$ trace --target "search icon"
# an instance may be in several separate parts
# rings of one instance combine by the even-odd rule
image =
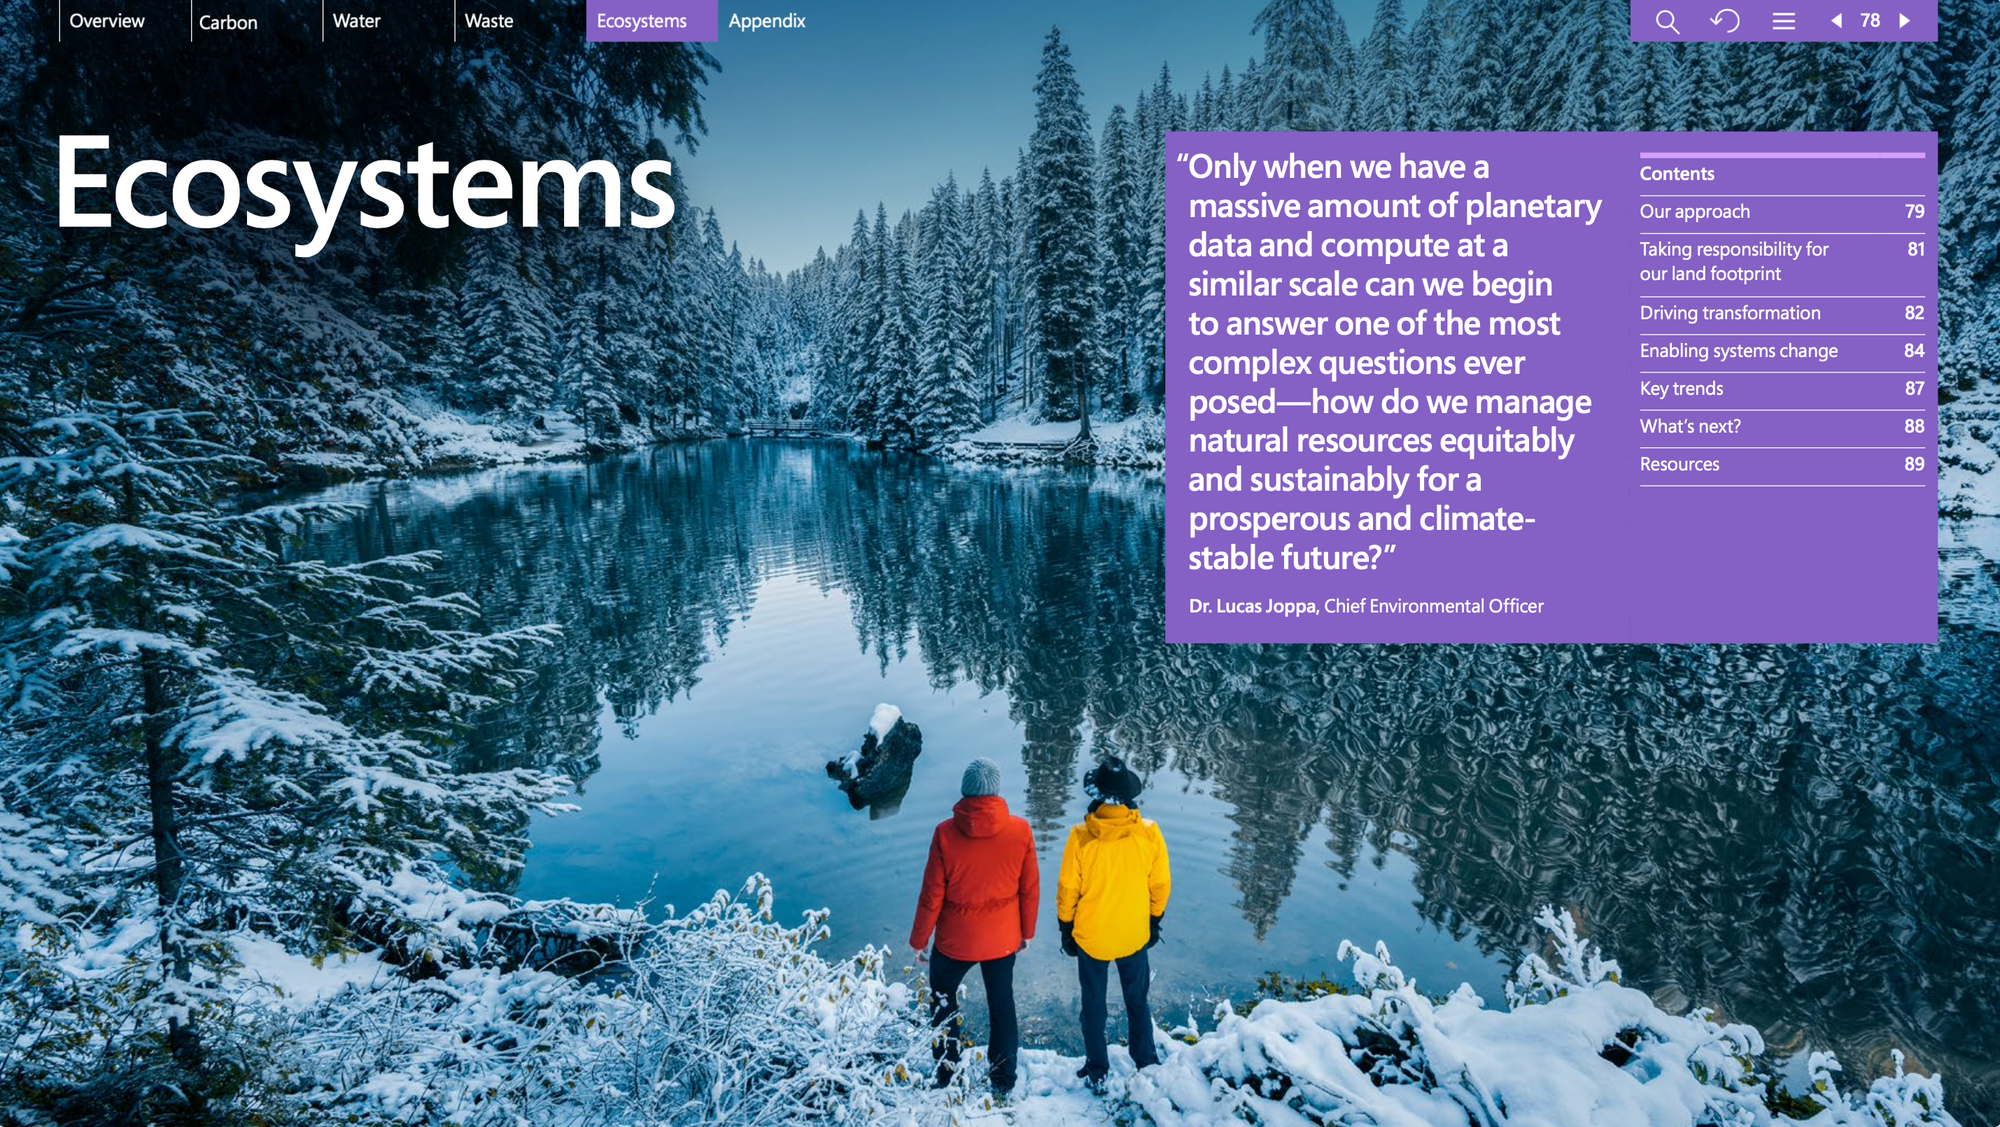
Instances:
[[[1660,10],[1656,15],[1656,24],[1658,28],[1671,31],[1677,36],[1681,34],[1676,26],[1674,14],[1669,10]]]

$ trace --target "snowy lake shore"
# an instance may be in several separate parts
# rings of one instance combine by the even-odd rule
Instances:
[[[983,1049],[947,1087],[929,1084],[929,1034],[919,983],[888,970],[888,952],[870,947],[845,958],[822,955],[823,912],[789,928],[772,919],[770,885],[758,877],[736,898],[722,893],[695,911],[652,927],[624,972],[599,984],[464,959],[440,976],[414,982],[373,955],[303,959],[264,939],[241,938],[235,994],[315,1113],[404,1122],[1013,1124],[1028,1127],[1097,1122],[1216,1127],[1226,1124],[1307,1125],[1617,1127],[1952,1127],[1939,1077],[1922,1075],[1895,1053],[1886,1076],[1847,1077],[1830,1054],[1808,1053],[1802,1066],[1769,1055],[1757,1031],[1702,1010],[1675,1015],[1619,980],[1619,968],[1579,935],[1568,914],[1543,910],[1544,950],[1525,953],[1497,1006],[1462,984],[1443,996],[1426,992],[1395,965],[1386,946],[1339,945],[1353,981],[1293,989],[1287,997],[1218,1003],[1210,1022],[1163,1032],[1163,1063],[1141,1072],[1116,1048],[1108,1090],[1094,1095],[1077,1079],[1078,1059],[1039,1048],[1024,1052],[1022,1084],[1000,1103],[983,1088]]]

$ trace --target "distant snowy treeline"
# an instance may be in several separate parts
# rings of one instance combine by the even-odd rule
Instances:
[[[936,445],[1002,413],[1061,420],[1157,411],[1163,402],[1164,133],[1180,130],[1937,130],[1942,160],[1940,387],[1947,404],[2000,379],[2000,52],[1993,38],[2000,4],[1946,0],[1941,43],[1633,44],[1624,0],[1431,0],[1410,20],[1402,0],[1380,0],[1371,29],[1356,43],[1331,0],[1271,0],[1253,22],[1264,37],[1264,56],[1186,87],[1162,68],[1156,84],[1111,109],[1093,135],[1069,47],[1052,31],[1044,44],[1033,131],[1009,175],[982,170],[975,185],[948,176],[923,205],[893,218],[885,204],[857,215],[849,241],[785,276],[759,275],[774,290],[755,301],[762,323],[783,326],[751,342],[781,348],[752,367],[786,376],[770,393],[871,436],[916,446]],[[1979,477],[1994,463],[1992,422],[1947,431],[1947,462]]]
[[[1940,352],[1946,510],[1995,510],[1995,374],[2000,366],[2000,69],[1995,0],[1946,0],[1939,44],[1632,44],[1619,0],[1431,0],[1410,18],[1402,0],[1384,0],[1357,42],[1329,0],[1272,0],[1254,19],[1264,54],[1188,85],[1168,73],[1094,123],[1084,110],[1082,67],[1052,30],[1034,84],[1035,124],[1010,169],[946,177],[919,207],[862,209],[845,242],[784,274],[739,253],[712,207],[698,207],[699,161],[682,161],[673,180],[678,217],[662,230],[347,231],[311,263],[275,252],[295,232],[62,232],[52,226],[53,135],[86,125],[119,131],[121,147],[246,164],[274,152],[311,155],[370,121],[385,152],[421,135],[447,156],[592,152],[627,163],[664,153],[662,136],[697,142],[706,58],[693,51],[631,56],[571,45],[521,59],[390,55],[330,62],[317,102],[273,103],[235,120],[170,110],[254,77],[183,69],[164,88],[84,54],[49,58],[46,28],[22,9],[0,13],[0,98],[19,175],[0,187],[0,302],[14,330],[0,339],[0,376],[30,396],[146,401],[216,412],[234,446],[298,476],[404,471],[493,456],[510,441],[597,450],[725,429],[749,416],[804,413],[901,446],[936,447],[1002,415],[1061,421],[1155,413],[1164,401],[1163,135],[1170,130],[1929,129],[1939,132],[1942,158]],[[469,419],[489,428],[497,444],[458,442]]]

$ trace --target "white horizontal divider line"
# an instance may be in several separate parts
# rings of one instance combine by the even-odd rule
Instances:
[[[1641,483],[1639,488],[1935,488],[1935,485],[1911,484],[1829,483],[1810,483],[1802,484],[1780,483]]]
[[[1641,336],[1931,336],[1926,332],[1642,332]]]

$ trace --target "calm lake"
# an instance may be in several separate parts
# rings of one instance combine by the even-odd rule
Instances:
[[[1339,940],[1380,941],[1433,993],[1466,980],[1493,1004],[1544,903],[1566,908],[1622,962],[1626,979],[1675,1009],[1699,1004],[1761,1027],[1775,1048],[1834,1047],[1853,1073],[1879,1070],[1897,1045],[1923,1070],[1942,1069],[1960,1117],[1986,1123],[2000,1099],[2000,698],[1992,557],[1967,550],[1994,522],[1941,530],[1944,639],[1938,646],[1166,646],[1161,640],[1163,506],[1158,482],[1114,473],[966,470],[841,444],[736,440],[658,449],[624,459],[342,488],[367,511],[320,538],[332,556],[441,549],[449,585],[474,592],[497,627],[554,621],[567,631],[522,699],[491,719],[467,753],[476,765],[536,764],[577,778],[579,813],[537,822],[519,895],[690,907],[760,871],[775,881],[781,916],[830,907],[834,950],[905,943],[930,831],[956,798],[963,763],[980,754],[1002,763],[1007,801],[1034,824],[1044,852],[1044,929],[1019,971],[1028,1043],[1075,1047],[1073,969],[1054,943],[1054,873],[1066,827],[1084,811],[1079,776],[1102,753],[1122,754],[1149,779],[1142,810],[1164,827],[1176,875],[1153,996],[1163,1022],[1209,1018],[1218,998],[1246,996],[1265,972],[1344,978]],[[901,803],[853,810],[824,767],[856,747],[877,702],[895,703],[924,733],[924,751]]]

